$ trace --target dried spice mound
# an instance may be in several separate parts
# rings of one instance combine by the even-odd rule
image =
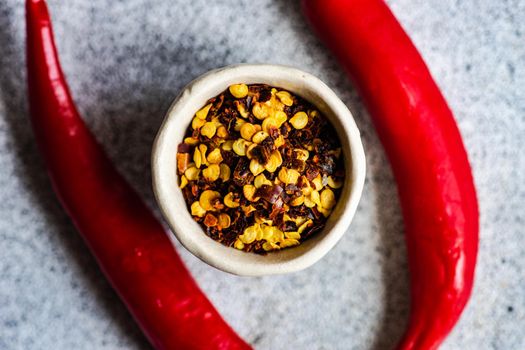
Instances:
[[[182,143],[178,147],[177,168],[184,197],[193,217],[204,229],[207,235],[225,245],[249,252],[264,253],[297,245],[323,228],[339,197],[344,180],[344,166],[339,139],[333,127],[312,104],[284,90],[261,84],[248,85],[237,84],[212,99],[196,113]]]

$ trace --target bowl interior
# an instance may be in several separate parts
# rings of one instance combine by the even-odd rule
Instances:
[[[277,274],[295,271],[305,268],[316,262],[334,246],[347,229],[355,211],[360,197],[364,181],[365,167],[364,155],[359,133],[350,111],[328,87],[318,79],[307,73],[288,67],[269,65],[241,65],[232,66],[209,72],[190,83],[175,100],[168,112],[156,138],[152,156],[153,185],[155,194],[163,215],[178,239],[187,249],[202,260],[224,271],[240,275],[260,275]],[[196,111],[205,105],[206,101],[224,91],[229,85],[238,83],[252,84],[261,83],[285,89],[304,98],[316,106],[329,120],[335,128],[340,139],[344,157],[346,174],[342,193],[323,230],[296,247],[263,255],[247,253],[223,245],[208,237],[193,219],[187,207],[181,191],[178,187],[178,179],[176,163],[177,145],[181,143]]]

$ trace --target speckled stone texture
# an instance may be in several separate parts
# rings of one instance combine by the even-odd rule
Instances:
[[[278,277],[242,278],[222,273],[202,263],[179,246],[178,250],[204,290],[233,327],[258,349],[389,349],[399,337],[406,322],[408,307],[408,286],[402,221],[393,178],[379,141],[355,90],[309,30],[298,13],[297,1],[273,0],[244,1],[91,0],[49,1],[63,65],[81,112],[120,169],[151,205],[155,207],[150,184],[149,155],[153,137],[169,104],[185,84],[210,69],[238,62],[266,62],[292,65],[318,76],[334,89],[354,113],[363,136],[368,165],[367,181],[357,215],[343,240],[320,262],[303,272]],[[467,309],[443,349],[525,349],[525,244],[523,238],[525,195],[525,66],[525,1],[392,0],[388,2],[420,50],[455,113],[469,153],[478,190],[481,213],[481,239],[475,291]],[[0,13],[0,349],[146,349],[150,347],[101,274],[94,261],[55,198],[36,148],[28,122],[24,62],[24,14],[22,0],[1,0]]]

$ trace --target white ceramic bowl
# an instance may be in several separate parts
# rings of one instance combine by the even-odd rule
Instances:
[[[337,243],[347,229],[356,210],[361,194],[365,177],[365,158],[360,136],[352,115],[348,109],[330,88],[317,78],[303,71],[285,66],[257,64],[230,66],[208,72],[191,82],[174,101],[167,114],[155,140],[152,156],[153,188],[157,200],[164,217],[180,242],[191,252],[205,262],[221,270],[239,275],[256,276],[288,273],[306,268],[318,261]],[[176,160],[177,147],[183,140],[185,132],[197,110],[204,106],[207,100],[219,94],[231,84],[244,83],[248,84],[261,83],[283,88],[304,98],[315,105],[330,121],[334,126],[340,139],[345,160],[346,176],[342,194],[328,220],[324,229],[298,246],[264,255],[243,252],[223,245],[208,237],[198,223],[194,221],[188,210],[178,183]]]

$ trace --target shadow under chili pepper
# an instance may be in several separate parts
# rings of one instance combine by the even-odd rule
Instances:
[[[0,2],[0,40],[0,45],[3,49],[0,58],[0,98],[5,107],[5,119],[9,128],[12,148],[10,151],[16,155],[17,162],[14,168],[15,175],[23,184],[34,198],[33,202],[44,215],[48,229],[46,235],[53,236],[50,242],[57,241],[61,245],[68,262],[75,265],[74,269],[82,272],[74,277],[82,282],[92,294],[88,297],[101,305],[99,309],[108,314],[105,318],[109,319],[120,328],[119,336],[127,338],[131,344],[137,344],[140,348],[149,349],[149,344],[101,272],[98,268],[96,262],[87,249],[82,239],[61,207],[53,191],[41,157],[38,151],[32,130],[28,112],[25,65],[25,42],[17,41],[13,34],[16,30],[25,32],[25,23],[22,19],[22,26],[15,27],[13,19],[14,13],[4,2]],[[77,282],[73,282],[69,287],[78,288]]]
[[[409,291],[408,270],[401,212],[396,186],[390,167],[367,112],[354,88],[346,81],[337,80],[334,84],[346,86],[351,90],[351,99],[342,99],[350,106],[362,134],[362,139],[367,155],[367,187],[372,189],[373,193],[377,227],[380,238],[376,251],[381,255],[381,278],[384,288],[383,293],[384,297],[382,316],[370,348],[372,350],[393,349],[401,337],[408,319],[409,303]],[[293,24],[298,36],[305,38],[304,42],[312,42],[313,33],[302,15],[300,1],[274,0]],[[327,54],[326,62],[334,62],[329,68],[342,69],[320,42],[315,38],[316,45]],[[347,80],[344,73],[334,78]]]
[[[402,218],[397,191],[391,170],[385,160],[380,167],[369,167],[369,174],[375,178],[372,182],[376,185],[374,191],[378,227],[381,239],[377,248],[382,258],[382,279],[385,297],[383,314],[380,326],[371,349],[376,350],[393,349],[400,339],[407,324],[409,311],[409,292],[408,269],[404,239]],[[385,158],[384,153],[381,149],[381,156]]]

